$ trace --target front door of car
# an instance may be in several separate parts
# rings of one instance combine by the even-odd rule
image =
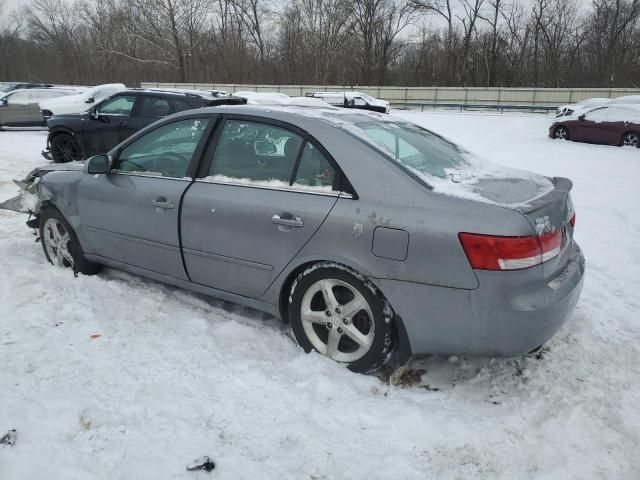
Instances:
[[[136,101],[136,95],[123,93],[111,97],[96,106],[92,114],[86,115],[83,122],[81,139],[82,143],[81,147],[85,157],[106,153],[127,137],[123,133],[128,126],[129,120]]]
[[[188,190],[183,201],[181,223],[184,259],[190,278],[193,282],[247,297],[259,297],[320,227],[337,200],[339,176],[335,167],[316,147],[301,134],[279,126],[240,119],[227,119],[221,129],[215,152],[209,152],[212,162]]]
[[[590,111],[585,114],[583,119],[578,121],[578,134],[573,136],[574,139],[588,142],[601,143],[608,143],[608,138],[610,135],[610,116],[609,107],[601,107]]]
[[[178,223],[181,198],[191,182],[190,172],[199,158],[202,145],[207,135],[210,119],[205,117],[183,119],[159,126],[125,146],[113,161],[113,168],[109,174],[87,175],[80,182],[78,203],[83,233],[86,240],[84,247],[89,253],[178,279],[186,280],[180,249]]]

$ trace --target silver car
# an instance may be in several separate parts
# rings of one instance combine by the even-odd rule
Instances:
[[[0,95],[0,129],[3,127],[20,127],[45,126],[46,123],[39,105],[40,101],[76,94],[78,90],[68,87],[53,87],[46,88],[19,89]]]
[[[182,112],[150,125],[106,154],[84,162],[39,168],[19,184],[26,190],[22,196],[4,203],[4,207],[35,213],[29,225],[39,229],[46,258],[54,264],[90,275],[105,265],[266,311],[288,322],[300,346],[307,352],[315,350],[362,373],[381,367],[395,351],[402,362],[412,355],[429,353],[510,356],[525,354],[546,342],[570,316],[581,292],[585,261],[573,237],[575,216],[569,193],[572,182],[492,165],[428,130],[388,115],[331,108],[223,106]]]

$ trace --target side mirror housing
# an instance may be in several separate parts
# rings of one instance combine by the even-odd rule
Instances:
[[[101,117],[100,116],[98,112],[97,109],[92,109],[90,112],[90,117],[95,120],[97,120]]]
[[[91,97],[87,99],[86,102],[88,104],[94,103],[95,99],[92,97]]]
[[[585,114],[583,114],[579,116],[578,119],[580,121],[584,121],[585,119]]]
[[[8,99],[6,98],[2,98],[0,102],[0,104],[5,105],[9,104],[8,103]]]
[[[107,155],[97,155],[89,158],[85,163],[85,173],[92,174],[106,174],[109,172],[111,165],[111,158]]]

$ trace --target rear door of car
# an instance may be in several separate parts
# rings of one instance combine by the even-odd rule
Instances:
[[[132,113],[126,126],[124,126],[120,136],[122,141],[136,132],[156,121],[169,115],[174,112],[173,106],[170,99],[166,96],[158,95],[149,95],[145,94],[139,96],[138,101]]]
[[[198,177],[185,195],[182,206],[181,226],[184,261],[192,282],[248,297],[259,297],[297,253],[312,237],[321,225],[337,201],[339,193],[340,172],[325,151],[304,133],[295,127],[270,120],[240,116],[227,116],[218,121],[216,138],[205,155]]]
[[[179,223],[180,201],[189,185],[210,131],[211,116],[180,118],[161,125],[138,137],[122,147],[113,160],[113,170],[108,174],[84,176],[79,186],[78,204],[87,253],[174,278],[186,280],[180,248]]]

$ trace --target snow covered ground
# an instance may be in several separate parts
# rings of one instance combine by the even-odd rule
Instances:
[[[110,269],[95,277],[78,277],[46,263],[40,246],[24,224],[25,216],[0,210],[0,437],[11,427],[19,431],[15,447],[0,447],[0,480],[177,479],[387,479],[636,479],[640,470],[640,194],[640,150],[554,141],[545,136],[551,116],[433,112],[403,114],[484,156],[510,166],[573,178],[578,239],[587,257],[587,275],[583,294],[572,320],[552,340],[540,358],[503,359],[429,358],[414,365],[426,370],[419,384],[404,388],[389,386],[375,376],[356,375],[316,354],[304,355],[286,334],[279,321],[247,309],[200,296]],[[43,162],[38,153],[45,143],[45,133],[37,131],[0,131],[0,201],[16,193],[11,181]],[[212,473],[185,471],[185,465],[200,455],[210,455],[218,465]]]

